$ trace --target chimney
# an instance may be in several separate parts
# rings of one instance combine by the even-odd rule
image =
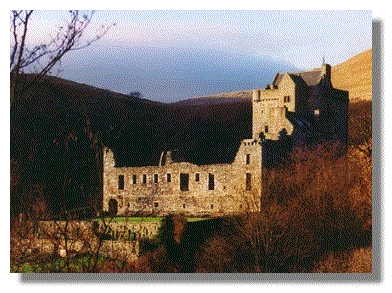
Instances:
[[[327,64],[324,63],[322,66],[321,71],[323,82],[325,86],[331,86],[331,65]]]

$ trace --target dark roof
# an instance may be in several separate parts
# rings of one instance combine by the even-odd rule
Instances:
[[[323,76],[322,71],[321,69],[314,69],[314,70],[295,73],[288,73],[289,75],[296,84],[296,85],[304,87],[309,86],[314,86],[318,85],[321,80]],[[274,86],[278,87],[284,75],[285,74],[280,74],[278,73],[275,77],[272,83]]]
[[[283,76],[283,74],[279,74],[279,72],[275,77],[275,78],[272,84],[275,86],[278,86]]]
[[[305,82],[308,86],[312,86],[317,85],[320,81],[323,75],[321,69],[315,69],[315,70],[296,73],[296,75],[299,75]]]
[[[294,81],[297,86],[305,87],[309,86],[307,84],[299,75],[295,74],[289,74],[289,75],[293,81]]]

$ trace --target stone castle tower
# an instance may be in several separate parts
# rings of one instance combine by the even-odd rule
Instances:
[[[301,132],[327,133],[341,140],[345,141],[347,137],[348,93],[349,92],[333,88],[331,81],[331,66],[327,64],[323,64],[321,68],[306,72],[277,74],[272,82],[264,89],[253,90],[253,138],[257,138],[262,137],[269,140],[277,140],[285,135],[295,135]]]
[[[210,216],[232,214],[259,210],[262,187],[262,169],[264,157],[269,151],[267,142],[278,143],[283,137],[289,137],[296,141],[300,141],[306,136],[326,136],[343,140],[347,139],[348,92],[333,88],[331,81],[331,65],[323,64],[321,68],[306,72],[277,74],[272,83],[265,88],[254,90],[252,101],[253,108],[252,137],[241,142],[234,160],[223,164],[197,165],[187,162],[177,160],[171,151],[162,153],[158,165],[138,167],[116,167],[114,153],[107,147],[104,152],[103,197],[103,210],[116,215],[151,215],[160,216],[172,213],[180,213],[190,216]]]

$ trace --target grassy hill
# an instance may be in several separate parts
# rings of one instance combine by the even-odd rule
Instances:
[[[175,103],[173,104],[180,105],[209,105],[227,103],[231,103],[242,102],[245,100],[251,100],[252,96],[252,90],[247,90],[245,91],[241,91],[225,93],[216,94],[211,96],[197,97],[192,98],[184,100]]]
[[[29,186],[42,185],[51,203],[57,205],[57,209],[64,208],[68,209],[82,207],[93,203],[100,194],[101,167],[99,163],[100,155],[97,151],[102,144],[114,149],[118,165],[137,166],[158,164],[159,154],[164,150],[177,149],[181,159],[198,164],[205,164],[229,162],[234,158],[241,140],[250,137],[252,116],[251,91],[243,91],[216,95],[187,103],[167,104],[136,98],[53,77],[47,77],[34,88],[17,97],[11,109],[10,121],[12,173],[11,178],[12,184],[11,197],[12,205],[17,209],[21,204],[16,196],[22,192],[29,192]],[[371,50],[334,67],[334,86],[349,90],[352,101],[359,97],[371,98]],[[356,121],[371,121],[371,100],[351,108],[350,117],[357,117]],[[61,191],[61,186],[65,184],[64,177],[69,177],[67,191]],[[362,143],[362,132],[355,131],[358,143]],[[350,129],[358,129],[357,125],[350,124]],[[30,76],[22,76],[22,83]]]
[[[332,82],[335,88],[349,91],[349,97],[351,102],[370,100],[372,99],[372,49],[371,49],[353,57],[346,61],[332,68]],[[240,91],[227,93],[223,93],[204,97],[196,97],[178,102],[175,104],[190,105],[203,105],[225,103],[236,102],[244,100],[250,100],[252,96],[252,90],[246,90],[244,91]]]
[[[372,49],[369,50],[357,55],[350,59],[332,68],[332,81],[333,85],[337,88],[350,91],[349,92],[350,103],[361,100],[372,100]]]
[[[193,106],[157,103],[142,99],[131,97],[53,77],[47,77],[34,87],[16,98],[11,108],[10,123],[11,143],[10,147],[12,171],[11,178],[12,187],[11,196],[12,213],[17,213],[23,203],[31,207],[20,194],[32,194],[38,185],[42,187],[49,207],[57,211],[81,208],[95,203],[100,195],[102,170],[100,148],[103,144],[113,149],[116,157],[116,163],[121,166],[157,165],[162,150],[177,149],[179,156],[184,160],[198,164],[220,163],[232,160],[242,139],[249,136],[251,132],[251,101],[237,103]],[[19,80],[20,88],[32,76],[26,75]]]

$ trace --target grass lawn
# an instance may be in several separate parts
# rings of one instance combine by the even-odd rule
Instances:
[[[161,217],[114,217],[112,220],[114,222],[156,222],[160,223],[161,222],[163,218]],[[209,218],[199,218],[193,217],[195,218],[187,218],[188,223],[189,222],[193,222],[200,221],[208,219]],[[111,219],[109,217],[104,219],[106,220],[104,221],[109,222]],[[96,221],[100,220],[98,217],[97,219],[93,219]]]
[[[18,268],[11,265],[10,273],[34,273],[57,272],[63,272],[66,268],[66,259],[58,257],[54,259],[49,259],[45,261],[35,262],[32,261],[26,262]],[[71,272],[85,272],[90,266],[90,270],[95,262],[95,258],[91,259],[89,255],[82,255],[69,259],[69,268]],[[102,266],[104,262],[111,259],[99,256],[97,260],[97,266],[98,268]]]

